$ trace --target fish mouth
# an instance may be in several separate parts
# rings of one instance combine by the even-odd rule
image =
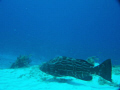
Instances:
[[[43,65],[41,65],[39,69],[42,71],[43,71]]]
[[[48,67],[46,66],[49,66],[45,63],[41,65],[40,68],[41,71],[46,72],[48,71]]]
[[[43,66],[45,65],[41,65],[39,69],[42,71],[43,71],[45,67]]]

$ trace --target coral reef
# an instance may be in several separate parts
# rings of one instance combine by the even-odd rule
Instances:
[[[113,69],[113,74],[118,75],[120,75],[120,66],[119,65],[117,66],[113,66],[112,71]]]
[[[23,56],[19,55],[21,56],[17,57],[17,60],[9,67],[12,68],[17,68],[28,67],[31,61],[30,56]]]

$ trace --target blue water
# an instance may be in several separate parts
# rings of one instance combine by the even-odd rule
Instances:
[[[33,57],[43,57],[47,59],[45,60],[48,60],[55,57],[60,55],[65,56],[76,58],[86,59],[88,57],[92,56],[96,56],[99,58],[99,62],[101,62],[105,60],[106,59],[111,58],[113,64],[120,64],[120,4],[116,1],[118,0],[0,0],[0,53],[13,53],[18,55],[23,54],[27,55],[29,54],[33,54]]]

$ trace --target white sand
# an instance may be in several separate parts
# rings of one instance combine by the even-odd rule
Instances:
[[[99,76],[94,76],[93,80],[91,81],[85,81],[77,79],[70,77],[65,77],[54,79],[52,76],[48,75],[47,75],[39,70],[39,66],[33,66],[28,68],[14,69],[0,69],[0,90],[117,90],[118,87],[111,86],[107,84],[101,85],[98,83],[98,80]],[[114,82],[118,83],[120,82],[119,77],[120,79],[120,75],[117,75],[113,74],[113,78],[112,76]]]

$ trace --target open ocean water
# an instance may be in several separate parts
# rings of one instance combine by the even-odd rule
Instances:
[[[117,90],[119,87],[120,79],[120,0],[0,0],[0,90],[56,90],[56,85],[58,90],[78,90],[82,89],[91,90]],[[44,73],[48,73],[48,71],[42,71],[40,67],[42,63],[54,58],[58,56],[64,56],[74,58],[87,60],[86,59],[93,56],[92,61],[95,57],[95,65],[98,65],[107,59],[111,59],[112,61],[112,71],[111,68],[110,60],[107,65],[105,62],[100,66],[99,71],[100,71],[98,75],[95,75],[91,81],[86,81],[74,78],[70,77],[66,77],[56,78]],[[104,79],[100,78],[99,75],[103,75],[102,68],[104,72]],[[75,72],[75,68],[74,64],[71,70],[71,72]],[[81,66],[86,69],[86,65],[82,66],[84,63],[76,66]],[[82,72],[82,77],[87,70]],[[78,72],[74,75],[79,77]],[[67,66],[61,63],[62,67]],[[47,68],[54,71],[54,68]],[[28,66],[25,68],[20,68],[23,66]],[[60,74],[58,72],[54,74]],[[85,77],[86,80],[89,78]],[[26,60],[26,62],[23,61]]]
[[[96,62],[100,63],[109,58],[113,59],[112,60],[113,65],[120,65],[120,3],[116,0],[0,0],[0,57],[1,63],[6,63],[14,61],[19,55],[32,55],[33,60],[36,60],[32,62],[34,62],[47,61],[55,57],[60,55],[70,57],[83,59],[87,59],[87,58],[92,56],[96,56],[100,59]],[[5,57],[8,59],[3,59],[1,58],[5,55],[14,55],[13,59],[10,57]]]

